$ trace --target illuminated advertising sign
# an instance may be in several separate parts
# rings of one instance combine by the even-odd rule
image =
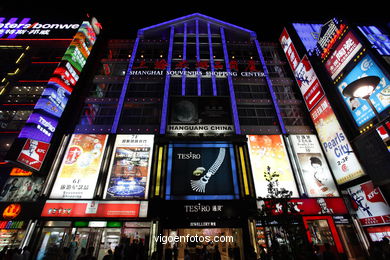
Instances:
[[[390,39],[389,35],[384,34],[378,27],[374,26],[358,26],[359,29],[365,36],[370,42],[380,55],[386,55],[386,56],[390,55]]]
[[[31,139],[27,139],[17,159],[18,162],[23,164],[33,169],[38,170],[40,169],[49,148],[50,144],[35,140]]]
[[[17,177],[13,176],[9,177],[2,190],[0,194],[0,201],[12,201],[16,202],[27,201],[35,201],[38,197],[44,182],[44,177],[31,177],[33,176],[25,177]]]
[[[315,51],[320,30],[322,26],[322,24],[310,24],[296,23],[292,23],[293,26],[298,35],[310,56],[314,51]]]
[[[362,44],[358,41],[352,32],[349,32],[338,45],[332,53],[326,62],[325,67],[331,77],[333,81],[337,76],[354,56],[362,48]]]
[[[301,174],[306,192],[309,197],[330,197],[339,196],[336,186],[323,154],[319,143],[315,135],[290,135],[289,138],[292,144],[293,150],[298,162],[298,167]]]
[[[131,198],[139,198],[143,199],[147,197],[151,166],[151,162],[153,150],[154,135],[117,135],[115,143],[114,152],[111,161],[104,197],[106,199]]]
[[[324,97],[310,113],[312,119],[318,134],[322,146],[324,150],[335,178],[338,184],[342,184],[362,176],[365,174],[362,169],[360,164],[355,155],[350,144],[337,119],[326,97]]]
[[[334,46],[340,38],[340,37],[346,28],[346,25],[342,23],[335,18],[326,23],[322,26],[319,34],[317,45],[317,52],[323,59],[327,57]]]
[[[267,198],[271,194],[275,195],[279,192],[284,190],[291,192],[292,197],[299,197],[298,191],[296,186],[295,181],[283,139],[281,135],[248,135],[248,141],[249,151],[253,175],[256,193],[257,197]]]
[[[279,39],[279,43],[280,42],[284,52],[286,55],[288,61],[292,70],[295,71],[300,61],[299,55],[298,54],[286,29],[285,27]]]
[[[305,103],[309,111],[313,109],[313,108],[324,95],[324,92],[319,80],[314,70],[309,61],[308,57],[305,55],[302,60],[298,65],[294,73],[295,78],[299,87],[304,98]]]
[[[49,143],[56,128],[58,121],[56,118],[46,115],[40,112],[33,112],[30,116],[26,122],[26,124],[23,128],[19,134],[19,138],[29,138],[40,141],[44,142]]]
[[[89,199],[93,198],[97,180],[99,173],[105,147],[107,140],[107,135],[101,134],[73,134],[68,146],[56,179],[54,183],[50,198],[73,199]]]
[[[43,217],[53,217],[66,218],[70,217],[105,218],[143,218],[147,217],[148,201],[93,201],[71,200],[48,200],[44,206],[41,215]]]
[[[356,209],[357,215],[362,225],[369,225],[386,224],[390,223],[390,208],[379,188],[374,186],[372,182],[368,181],[359,185],[354,186],[347,189],[349,194],[353,201],[353,205]]]
[[[344,215],[349,213],[342,198],[318,198],[316,199],[291,199],[287,202],[290,204],[288,208],[291,209],[289,213],[293,213],[301,215]],[[268,206],[273,208],[272,212],[271,210],[272,215],[279,215],[283,213],[283,205],[277,201],[276,205],[270,205],[274,202],[267,200],[261,200],[257,202],[258,209],[261,209]]]
[[[31,171],[27,171],[19,168],[12,168],[12,169],[9,175],[12,176],[31,176],[33,173]]]
[[[378,85],[373,93],[370,98],[374,106],[379,113],[383,111],[390,106],[390,81],[383,72],[369,55],[366,55],[352,70],[342,81],[337,87],[356,123],[359,127],[366,123],[375,116],[374,112],[366,101],[362,99],[345,97],[342,94],[343,89],[349,84],[354,81],[362,77],[371,76],[377,76],[381,79]]]
[[[166,199],[199,199],[203,200],[212,199],[238,199],[238,192],[235,163],[233,145],[225,143],[202,143],[198,144],[171,144],[168,150],[168,158]]]

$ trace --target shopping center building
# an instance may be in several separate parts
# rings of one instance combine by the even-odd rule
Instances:
[[[390,210],[386,202],[386,178],[376,178],[359,142],[369,143],[363,133],[376,133],[377,141],[370,151],[386,151],[386,136],[378,135],[375,127],[381,128],[382,121],[374,122],[374,114],[364,122],[373,125],[365,131],[350,127],[351,114],[334,105],[334,92],[320,86],[328,83],[320,63],[306,54],[299,32],[289,25],[282,31],[279,42],[260,42],[255,32],[202,14],[196,13],[138,30],[135,40],[105,38],[96,19],[90,18],[74,26],[73,35],[65,42],[51,70],[39,83],[42,91],[34,102],[23,101],[23,108],[28,102],[30,111],[14,130],[5,129],[1,134],[12,137],[2,167],[2,188],[0,204],[3,210],[0,246],[22,247],[29,245],[36,259],[46,259],[67,248],[74,259],[85,248],[93,247],[95,256],[101,259],[108,249],[121,250],[124,256],[131,253],[132,243],[142,244],[142,253],[150,258],[154,252],[160,257],[177,252],[179,259],[184,259],[185,248],[194,258],[204,246],[212,255],[218,247],[223,259],[247,259],[251,251],[259,252],[285,246],[294,256],[311,242],[322,250],[327,242],[333,251],[352,259],[365,259],[371,242],[383,238],[370,236],[366,225],[386,231]],[[10,81],[7,73],[8,86],[1,85],[1,113],[11,113],[11,106],[4,101],[22,86],[23,78]],[[366,52],[374,60],[383,58],[372,50],[367,40],[361,40],[362,47],[349,60],[358,64]],[[17,46],[24,50],[27,43],[2,37],[0,51]],[[387,64],[378,62],[377,76],[388,78]],[[22,22],[9,20],[7,27],[33,27],[28,21]],[[346,73],[339,65],[337,69],[338,85]],[[376,160],[385,170],[387,153]],[[188,237],[179,241],[163,241],[162,237]],[[209,237],[214,242],[196,241],[195,237]],[[384,120],[389,107],[383,104],[382,115]],[[341,41],[350,33],[346,31],[339,35]],[[13,100],[12,109],[20,104]],[[365,35],[356,33],[355,40]]]

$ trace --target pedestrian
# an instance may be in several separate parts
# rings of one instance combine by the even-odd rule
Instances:
[[[322,255],[322,260],[332,260],[336,259],[336,258],[335,254],[331,251],[331,248],[329,243],[325,243],[325,245],[324,243],[325,249]]]
[[[88,248],[87,253],[83,259],[88,260],[97,260],[95,256],[93,255],[94,251],[94,246],[93,248],[92,246]]]
[[[221,253],[220,253],[218,245],[215,245],[214,254],[214,260],[221,260]],[[254,260],[256,260],[255,258]]]
[[[190,254],[188,249],[185,249],[184,252],[184,260],[190,260],[191,259]]]
[[[82,247],[84,248],[81,248],[80,254],[78,255],[77,260],[84,260],[86,255],[86,248]]]
[[[8,246],[5,246],[0,252],[0,259],[4,259],[8,249]]]
[[[110,248],[107,252],[107,253],[103,258],[103,260],[113,260],[113,253],[111,249]]]

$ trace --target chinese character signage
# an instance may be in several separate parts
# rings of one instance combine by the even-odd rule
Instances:
[[[64,156],[62,163],[55,181],[53,187],[50,198],[71,199],[89,199],[93,198],[94,193],[100,169],[104,151],[108,135],[100,134],[73,134]]]
[[[27,139],[17,159],[17,161],[33,169],[38,170],[40,169],[49,148],[50,144],[44,142],[38,141],[31,139]]]
[[[293,72],[296,70],[298,65],[300,61],[300,58],[298,54],[286,29],[285,27],[279,39],[280,44],[281,43],[283,50],[286,55],[288,61]]]
[[[312,119],[318,134],[322,146],[324,150],[335,178],[338,184],[342,184],[362,176],[365,175],[353,151],[351,146],[336,117],[326,97],[324,97],[310,113]]]
[[[281,135],[248,135],[248,141],[249,151],[255,187],[257,197],[268,198],[271,194],[277,197],[278,192],[286,191],[291,192],[292,197],[299,197],[298,191],[296,186],[295,181],[285,146]]]
[[[302,94],[307,107],[310,112],[313,108],[324,95],[324,92],[319,80],[311,65],[307,56],[305,55],[302,60],[298,65],[294,73],[295,78]]]
[[[338,45],[332,53],[326,62],[325,67],[331,77],[333,81],[337,76],[354,56],[362,47],[362,45],[355,37],[352,32],[349,32]]]
[[[153,149],[154,135],[117,135],[115,143],[114,152],[112,158],[106,186],[104,198],[108,199],[127,198],[139,198],[143,199],[147,197],[151,166],[151,162]]]
[[[298,168],[300,170],[306,192],[309,197],[334,197],[339,195],[331,173],[323,154],[319,143],[315,135],[290,135],[289,138],[292,144],[293,150],[298,162]]]
[[[238,191],[235,166],[233,145],[222,143],[213,144],[201,143],[199,144],[174,144],[169,147],[168,162],[168,170],[167,187],[166,191],[168,199],[231,199],[238,198]]]
[[[347,189],[349,194],[353,201],[353,206],[355,207],[357,215],[362,225],[369,225],[386,224],[390,223],[390,208],[378,187],[374,187],[373,182],[369,181],[358,185],[357,185]]]
[[[370,56],[366,55],[352,70],[341,82],[337,87],[356,123],[359,127],[366,123],[375,116],[367,101],[357,98],[351,98],[343,96],[342,92],[344,88],[354,81],[360,78],[368,76],[377,76],[381,79],[373,94],[369,97],[378,112],[380,113],[390,106],[390,79],[386,77],[384,73]]]

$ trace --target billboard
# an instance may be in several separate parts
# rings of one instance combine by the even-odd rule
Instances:
[[[386,109],[390,106],[390,82],[389,78],[385,76],[383,72],[375,62],[370,55],[366,55],[351,71],[341,82],[337,87],[338,90],[354,119],[358,127],[360,127],[374,117],[375,115],[366,100],[355,98],[351,98],[343,96],[342,92],[344,88],[354,81],[360,78],[368,76],[377,76],[381,79],[380,82],[373,93],[370,97],[370,99],[378,112],[380,113]]]
[[[114,148],[114,153],[111,160],[106,186],[104,197],[106,199],[135,198],[139,198],[143,199],[147,197],[148,191],[148,186],[150,175],[153,147],[154,135],[117,135]]]
[[[295,71],[300,61],[300,58],[294,45],[286,29],[287,28],[284,28],[281,35],[279,39],[279,43],[280,42],[284,52],[286,55],[288,61],[293,72]]]
[[[15,202],[30,201],[36,201],[39,195],[44,182],[44,177],[34,177],[30,176],[26,177],[17,177],[13,176],[9,177],[2,190],[0,194],[0,200],[3,201]]]
[[[73,134],[62,161],[58,174],[54,183],[50,198],[71,199],[89,199],[93,198],[94,193],[103,157],[108,135],[102,134]]]
[[[168,164],[167,173],[168,171],[166,194],[167,199],[231,199],[238,198],[238,192],[233,144],[224,143],[200,143],[198,144],[171,144],[168,150]]]
[[[284,190],[292,192],[292,197],[299,197],[298,192],[288,156],[283,139],[282,135],[248,135],[248,141],[249,151],[255,187],[257,197],[268,198],[272,193],[274,195],[280,191]]]
[[[386,224],[390,223],[390,208],[379,188],[374,186],[372,182],[370,181],[348,188],[347,190],[353,201],[353,206],[355,207],[357,216],[363,226],[369,225]]]
[[[358,28],[370,42],[370,43],[374,45],[372,47],[376,49],[380,55],[384,55],[389,56],[390,54],[390,39],[389,35],[386,34],[381,31],[378,27],[374,26],[357,26]]]
[[[365,174],[362,169],[360,164],[355,155],[350,144],[337,119],[329,103],[328,99],[325,96],[310,113],[312,119],[318,134],[318,136],[335,178],[338,184],[342,184],[362,176]]]
[[[292,24],[294,28],[302,42],[306,50],[309,54],[310,55],[314,52],[317,46],[317,42],[322,25],[323,24],[316,24],[298,23],[294,23]]]
[[[46,155],[49,148],[50,144],[43,142],[31,139],[27,139],[17,159],[17,162],[19,162],[27,166],[36,170],[40,169]]]
[[[297,160],[297,164],[303,180],[303,184],[307,195],[310,197],[334,197],[339,195],[331,173],[321,149],[320,145],[315,135],[290,135],[289,138],[291,142],[295,156]]]
[[[354,56],[359,52],[362,47],[362,45],[357,39],[352,32],[348,32],[342,40],[337,46],[332,53],[328,59],[325,63],[325,68],[331,77],[333,81],[337,76]]]

